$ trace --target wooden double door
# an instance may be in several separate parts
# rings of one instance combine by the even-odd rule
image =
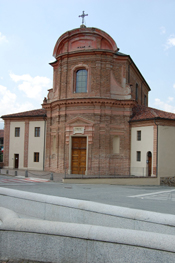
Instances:
[[[85,174],[86,168],[86,137],[72,137],[72,160],[71,164],[72,174]]]

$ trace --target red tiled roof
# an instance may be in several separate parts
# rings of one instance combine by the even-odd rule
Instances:
[[[0,136],[1,138],[4,137],[4,130],[2,129],[0,129]]]
[[[46,110],[44,109],[35,109],[37,110],[33,110],[24,112],[17,113],[6,115],[1,116],[2,119],[8,118],[23,117],[46,117]]]
[[[160,119],[175,120],[175,114],[173,113],[167,112],[160,110],[156,109],[141,105],[137,105],[137,106],[133,108],[133,114],[130,121],[132,122],[133,121],[150,120],[151,119]]]

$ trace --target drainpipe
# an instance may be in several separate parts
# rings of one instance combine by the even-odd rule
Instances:
[[[156,119],[154,119],[154,122],[157,127],[157,147],[156,152],[157,150],[156,157],[156,176],[158,179],[158,124],[156,123]]]

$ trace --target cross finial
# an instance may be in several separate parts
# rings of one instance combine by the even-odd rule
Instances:
[[[82,11],[82,15],[79,15],[79,17],[82,17],[82,26],[84,23],[84,17],[89,15],[84,13],[86,12]]]

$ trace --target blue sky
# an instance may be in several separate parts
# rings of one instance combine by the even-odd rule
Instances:
[[[115,41],[121,52],[130,55],[146,80],[151,89],[149,96],[149,106],[167,111],[175,112],[175,14],[175,0],[90,0],[86,1],[72,0],[0,0],[0,116],[7,114],[40,108],[43,98],[47,96],[47,90],[52,87],[52,79],[53,75],[52,68],[48,63],[55,60],[52,56],[54,46],[60,35],[69,30],[79,27],[82,19],[78,17],[84,10],[88,15],[85,19],[85,23],[87,27],[96,27],[101,29],[108,33]],[[3,129],[3,122],[0,118],[0,128]]]

